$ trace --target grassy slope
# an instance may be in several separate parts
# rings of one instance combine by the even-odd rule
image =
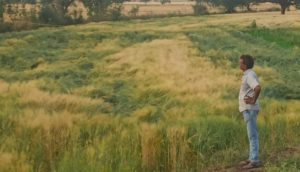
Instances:
[[[299,61],[298,57],[300,45],[296,38],[299,34],[299,23],[295,12],[284,16],[274,13],[261,13],[259,14],[244,14],[156,19],[152,20],[94,24],[56,28],[45,28],[34,31],[0,34],[0,94],[0,137],[0,170],[6,171],[99,171],[197,171],[221,169],[247,157],[247,143],[245,126],[237,110],[237,96],[241,74],[237,67],[238,56],[243,53],[253,54],[258,60],[255,69],[259,75],[264,89],[261,99],[262,109],[259,119],[261,146],[261,157],[265,164],[265,171],[293,171],[300,167],[299,146],[299,101],[290,98],[299,99]],[[258,29],[249,27],[255,18]],[[228,171],[236,169],[231,167]]]

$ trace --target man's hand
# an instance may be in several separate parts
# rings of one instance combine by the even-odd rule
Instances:
[[[259,85],[255,87],[254,90],[254,97],[252,97],[246,96],[244,99],[245,103],[248,104],[253,104],[251,105],[255,104],[257,99],[259,95],[261,90],[261,86]]]
[[[256,101],[254,97],[252,97],[246,96],[244,99],[245,103],[248,104],[255,104]]]

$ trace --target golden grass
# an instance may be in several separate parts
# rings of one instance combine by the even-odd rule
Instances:
[[[46,131],[50,131],[51,128],[72,128],[73,124],[76,119],[76,115],[78,119],[79,115],[72,114],[66,111],[53,114],[49,113],[42,109],[32,110],[33,109],[28,109],[24,111],[23,120],[22,118],[23,124],[21,124],[25,126],[28,128],[37,128],[41,127],[42,128]]]
[[[141,145],[142,151],[141,149],[142,157],[142,167],[149,170],[154,170],[155,167],[158,162],[161,149],[160,146],[162,142],[162,138],[160,137],[159,130],[159,126],[158,128],[157,124],[146,124],[146,123],[141,125],[140,133],[141,137]]]
[[[5,152],[0,152],[0,171],[7,172],[15,171],[22,172],[28,172],[32,171],[31,165],[26,162],[26,156],[23,154],[22,153],[18,155],[16,154]]]
[[[123,48],[120,45],[121,40],[119,39],[106,39],[101,42],[97,43],[97,44],[93,50],[96,52],[103,52],[107,51],[106,52],[110,51],[115,52],[120,50]]]
[[[132,114],[133,117],[138,121],[143,121],[143,120],[148,118],[152,116],[150,115],[155,111],[155,107],[151,106],[146,106],[144,107],[139,109]]]
[[[9,91],[9,84],[6,82],[2,80],[0,80],[0,92],[1,94]]]
[[[189,147],[187,137],[187,129],[184,127],[169,127],[167,131],[167,135],[169,143],[168,152],[168,164],[170,164],[170,171],[182,171],[177,169],[183,169],[193,162],[190,161],[194,158]]]
[[[270,83],[275,82],[277,81],[280,74],[274,69],[269,67],[267,67],[255,66],[254,69],[258,75],[259,77],[260,75],[259,80],[263,83]]]
[[[33,81],[25,83],[16,83],[9,85],[2,81],[0,84],[0,90],[3,94],[7,94],[16,93],[19,95],[19,99],[20,103],[26,107],[34,108],[43,108],[49,111],[65,111],[63,110],[74,112],[80,112],[81,109],[85,107],[98,106],[102,104],[103,100],[99,99],[95,100],[89,98],[68,94],[61,94],[45,92],[38,89],[37,87],[39,83],[37,81]]]
[[[14,156],[10,153],[0,153],[0,169],[4,170],[4,169],[8,170],[9,169],[5,169],[9,167],[5,167],[11,165],[13,157]]]
[[[158,88],[159,89],[168,90],[179,95],[182,101],[199,99],[203,99],[207,100],[212,98],[218,99],[221,95],[223,90],[227,88],[235,88],[237,85],[235,76],[229,74],[226,69],[216,68],[209,60],[204,57],[196,57],[196,51],[191,44],[186,38],[182,37],[182,38],[171,40],[155,40],[149,43],[145,43],[134,46],[108,58],[108,59],[114,63],[108,67],[108,70],[115,71],[133,78],[141,82],[140,89]],[[124,66],[128,66],[125,69]]]

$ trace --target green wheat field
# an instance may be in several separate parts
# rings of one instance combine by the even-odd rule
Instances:
[[[263,13],[227,14],[195,17],[180,17],[112,22],[93,23],[82,25],[52,28],[41,28],[37,30],[0,34],[0,172],[101,172],[164,171],[168,172],[229,171],[238,171],[236,164],[248,156],[248,143],[245,124],[238,110],[238,95],[242,74],[238,65],[240,54],[252,54],[256,60],[255,70],[259,76],[263,90],[260,97],[261,109],[258,120],[260,137],[260,157],[264,165],[260,170],[269,172],[284,171],[299,171],[300,167],[300,27],[299,12],[291,12],[284,16],[276,12]]]

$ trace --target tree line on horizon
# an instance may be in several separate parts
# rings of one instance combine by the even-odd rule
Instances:
[[[202,9],[202,12],[205,11],[205,4],[207,4],[211,6],[222,6],[225,8],[225,12],[227,13],[231,13],[235,12],[235,8],[238,7],[246,7],[248,11],[252,11],[251,6],[252,4],[267,3],[265,2],[278,3],[280,6],[280,10],[282,15],[284,15],[287,9],[292,5],[298,6],[297,5],[297,1],[300,1],[298,0],[196,0],[196,5],[194,6],[198,7],[198,9]],[[201,14],[201,10],[199,11]]]
[[[51,25],[65,25],[82,23],[91,21],[118,20],[121,18],[122,14],[123,3],[128,0],[79,0],[87,10],[87,18],[83,18],[83,11],[75,10],[70,14],[69,10],[72,6],[76,8],[76,0],[0,0],[0,32],[3,32],[13,30],[22,30],[27,28],[32,28],[32,23],[35,23]],[[231,13],[235,12],[236,7],[246,7],[247,11],[251,11],[251,5],[261,3],[270,2],[279,4],[281,8],[281,14],[285,14],[285,11],[292,5],[296,5],[298,0],[195,0],[196,2],[194,6],[193,5],[195,15],[204,14],[208,14],[207,6],[220,7],[220,6],[224,7],[226,13]],[[19,29],[13,28],[14,26],[10,23],[5,23],[4,14],[7,14],[13,21],[22,20],[19,24]],[[160,0],[163,5],[168,1],[165,0]],[[31,6],[29,10],[25,8],[28,4]],[[143,0],[141,1],[146,3],[150,0]],[[137,10],[133,8],[134,12],[137,13]]]

